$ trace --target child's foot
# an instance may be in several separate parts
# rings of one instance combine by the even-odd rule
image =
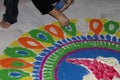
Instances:
[[[0,23],[0,26],[5,29],[9,28],[12,24],[6,21],[2,20]]]

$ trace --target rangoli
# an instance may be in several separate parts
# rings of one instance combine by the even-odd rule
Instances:
[[[76,26],[77,22],[77,20],[71,19],[70,24],[70,25],[65,27],[60,25],[56,22],[49,24],[44,25],[23,34],[14,41],[4,50],[2,55],[0,55],[0,80],[120,80],[120,22],[118,22],[114,20],[102,19],[97,19],[87,18],[84,20],[88,26],[89,30],[90,31],[86,31],[86,35],[84,35],[79,31],[77,29],[78,26]]]

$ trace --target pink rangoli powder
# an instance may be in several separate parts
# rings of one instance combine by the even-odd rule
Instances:
[[[81,65],[85,67],[91,71],[92,73],[93,74],[94,74],[97,79],[100,80],[111,80],[115,77],[120,78],[120,74],[115,70],[113,66],[110,66],[95,59],[94,60],[88,59],[76,59],[78,58],[74,59],[69,59],[69,57],[66,61],[73,64]]]

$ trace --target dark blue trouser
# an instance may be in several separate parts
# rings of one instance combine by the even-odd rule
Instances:
[[[4,0],[4,4],[6,8],[5,14],[3,16],[3,20],[11,23],[12,24],[16,22],[17,22],[18,10],[18,4],[19,0]]]

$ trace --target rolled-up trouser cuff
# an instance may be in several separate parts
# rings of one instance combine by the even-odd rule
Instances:
[[[16,17],[14,20],[12,17],[12,19],[8,17],[7,18],[4,14],[3,16],[3,20],[12,24],[16,23],[17,21]]]

